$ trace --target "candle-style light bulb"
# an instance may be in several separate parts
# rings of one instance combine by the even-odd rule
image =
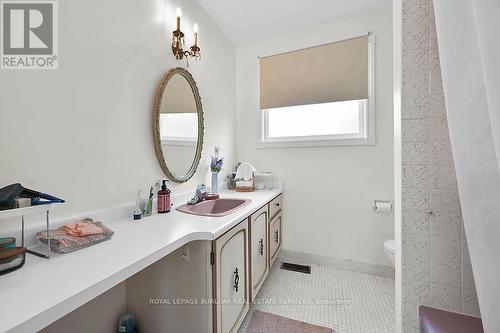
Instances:
[[[180,30],[180,22],[182,14],[181,8],[179,6],[176,10],[177,24],[177,30]]]
[[[197,46],[198,46],[198,34],[199,28],[197,23],[195,23],[193,27],[194,35],[194,45]]]

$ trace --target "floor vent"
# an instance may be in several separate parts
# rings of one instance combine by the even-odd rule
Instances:
[[[286,270],[298,272],[307,274],[311,274],[311,268],[310,266],[295,264],[293,263],[283,262],[281,266],[281,269]]]

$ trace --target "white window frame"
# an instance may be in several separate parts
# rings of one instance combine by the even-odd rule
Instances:
[[[181,137],[183,138],[177,137],[161,137],[161,145],[177,146],[186,147],[196,147],[198,139],[196,138],[187,138]]]
[[[375,34],[369,34],[368,39],[368,99],[360,103],[360,126],[361,132],[354,134],[341,134],[310,136],[269,138],[268,133],[268,110],[258,110],[259,124],[259,140],[256,148],[276,148],[299,147],[336,146],[359,145],[376,145],[375,134]]]

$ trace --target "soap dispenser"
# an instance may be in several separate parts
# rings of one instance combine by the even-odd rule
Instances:
[[[158,191],[157,198],[157,205],[158,213],[166,213],[170,212],[170,206],[171,208],[170,199],[170,195],[171,191],[168,189],[166,184],[168,180],[163,180],[161,189],[162,190]]]

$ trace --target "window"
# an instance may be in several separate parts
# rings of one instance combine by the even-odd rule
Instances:
[[[264,141],[269,143],[273,142],[314,141],[338,140],[362,139],[366,136],[365,123],[365,119],[367,100],[356,100],[350,101],[336,102],[279,108],[264,110]]]
[[[162,145],[191,146],[196,146],[198,137],[198,117],[197,113],[160,113],[160,133]]]
[[[374,144],[374,41],[373,34],[348,40],[260,59],[260,75],[261,134],[259,147],[325,146],[332,145],[361,145]]]

